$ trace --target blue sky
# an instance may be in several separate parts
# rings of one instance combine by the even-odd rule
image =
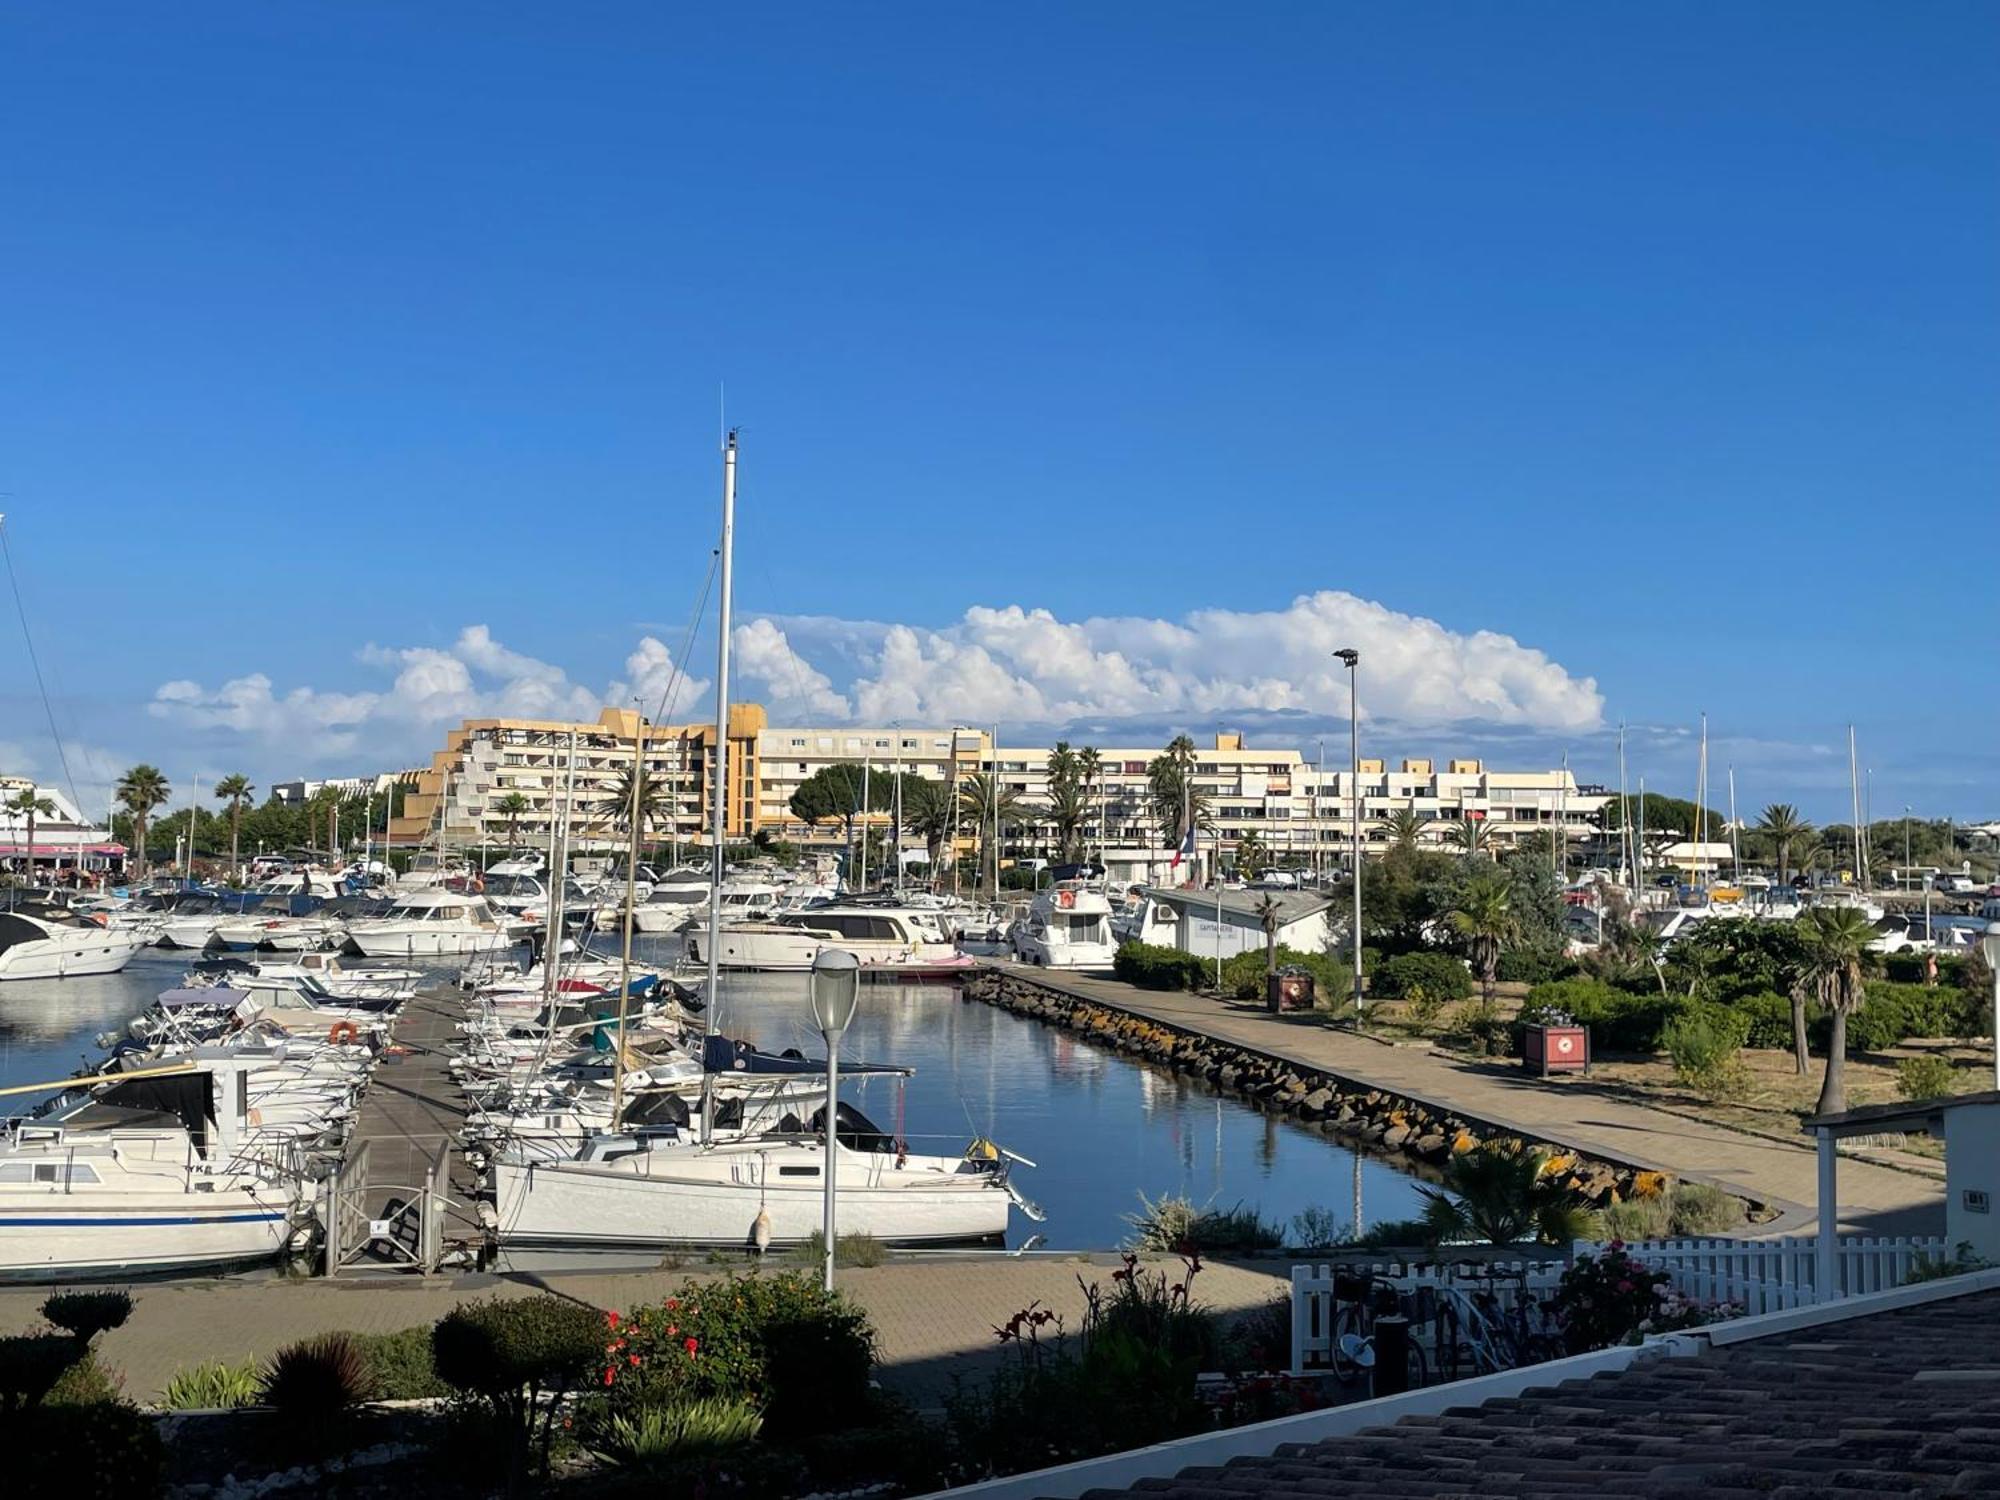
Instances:
[[[718,385],[744,432],[738,619],[765,618],[739,689],[788,713],[1070,724],[1112,741],[1173,727],[1309,739],[1346,710],[1322,647],[1360,640],[1371,747],[1393,756],[1474,749],[1611,776],[1615,724],[1634,724],[1633,776],[1687,795],[1702,711],[1747,803],[1786,798],[1845,816],[1845,724],[1858,723],[1876,811],[1995,816],[1999,264],[2000,14],[1988,5],[723,7],[224,4],[172,8],[24,3],[0,20],[8,211],[0,219],[0,504],[80,781],[144,756],[184,782],[238,767],[269,778],[411,760],[462,709],[558,707],[663,684],[668,656],[712,678],[713,636],[683,641],[714,538]],[[0,759],[54,772],[25,651],[0,630]]]

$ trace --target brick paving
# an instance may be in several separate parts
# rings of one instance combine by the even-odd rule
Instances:
[[[1391,1045],[1330,1027],[1315,1015],[1275,1015],[1251,1003],[1227,1002],[1188,993],[1146,990],[1108,979],[1039,970],[991,960],[987,967],[1117,1009],[1263,1053],[1290,1064],[1318,1070],[1591,1155],[1712,1183],[1791,1210],[1768,1230],[1799,1234],[1811,1228],[1816,1190],[1816,1157],[1803,1134],[1796,1143],[1739,1132],[1624,1100],[1574,1074],[1542,1081],[1514,1065],[1470,1059],[1417,1046]],[[1878,1235],[1942,1233],[1943,1185],[1932,1178],[1844,1157],[1839,1172],[1842,1232]]]
[[[273,1278],[142,1284],[132,1287],[136,1307],[127,1325],[104,1336],[100,1349],[107,1364],[122,1371],[126,1396],[144,1402],[156,1397],[177,1369],[205,1360],[263,1360],[288,1342],[331,1330],[384,1333],[431,1323],[463,1299],[549,1291],[617,1311],[666,1296],[690,1277],[716,1273],[693,1270],[486,1275],[453,1278],[386,1275],[301,1281]],[[1108,1286],[1115,1256],[993,1256],[922,1258],[838,1271],[837,1282],[869,1311],[880,1338],[883,1385],[921,1404],[931,1406],[950,1391],[955,1377],[976,1376],[998,1357],[993,1328],[1033,1301],[1055,1310],[1074,1328],[1085,1305],[1077,1276]],[[1196,1299],[1218,1313],[1234,1313],[1260,1306],[1288,1289],[1288,1262],[1204,1265],[1194,1288]],[[46,1288],[0,1288],[0,1335],[33,1327]],[[1178,1261],[1159,1263],[1178,1275]]]

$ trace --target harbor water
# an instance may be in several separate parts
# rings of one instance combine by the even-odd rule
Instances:
[[[1322,1209],[1343,1225],[1352,1219],[1357,1177],[1366,1221],[1413,1216],[1420,1206],[1413,1179],[1394,1161],[1354,1152],[1306,1126],[1272,1117],[1200,1084],[1037,1022],[962,998],[954,982],[868,982],[841,1052],[843,1065],[877,1061],[915,1070],[906,1084],[843,1075],[842,1095],[883,1128],[905,1136],[917,1151],[956,1154],[980,1136],[1036,1164],[1016,1168],[1015,1183],[1047,1216],[1041,1225],[1015,1214],[1009,1245],[1107,1251],[1127,1241],[1141,1197],[1184,1196],[1199,1206],[1253,1208],[1282,1230],[1301,1210]],[[118,1027],[184,974],[190,955],[149,950],[116,976],[0,984],[0,1087],[62,1077],[97,1060],[96,1034]],[[823,1055],[823,1045],[811,1022],[804,974],[725,974],[718,1013],[720,1030],[765,1048]],[[640,952],[649,961],[668,959],[676,945],[645,941]],[[33,1098],[0,1098],[0,1115],[24,1112]]]

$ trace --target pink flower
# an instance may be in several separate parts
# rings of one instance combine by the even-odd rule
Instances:
[[[640,1357],[636,1354],[631,1354],[627,1356],[629,1365],[635,1368],[639,1366],[641,1362]]]
[[[1617,1283],[1616,1290],[1621,1293],[1631,1293],[1634,1289],[1634,1284],[1629,1280],[1622,1280]]]

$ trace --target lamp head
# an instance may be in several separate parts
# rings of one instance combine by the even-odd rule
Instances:
[[[1360,653],[1357,648],[1343,648],[1332,653],[1350,668],[1354,668],[1358,663]]]
[[[1981,940],[1981,949],[1990,968],[2000,973],[2000,921],[1989,923]]]
[[[848,1028],[857,1005],[859,989],[859,964],[855,954],[846,950],[827,947],[819,951],[812,964],[809,987],[811,1012],[816,1026],[825,1035],[838,1036]]]

